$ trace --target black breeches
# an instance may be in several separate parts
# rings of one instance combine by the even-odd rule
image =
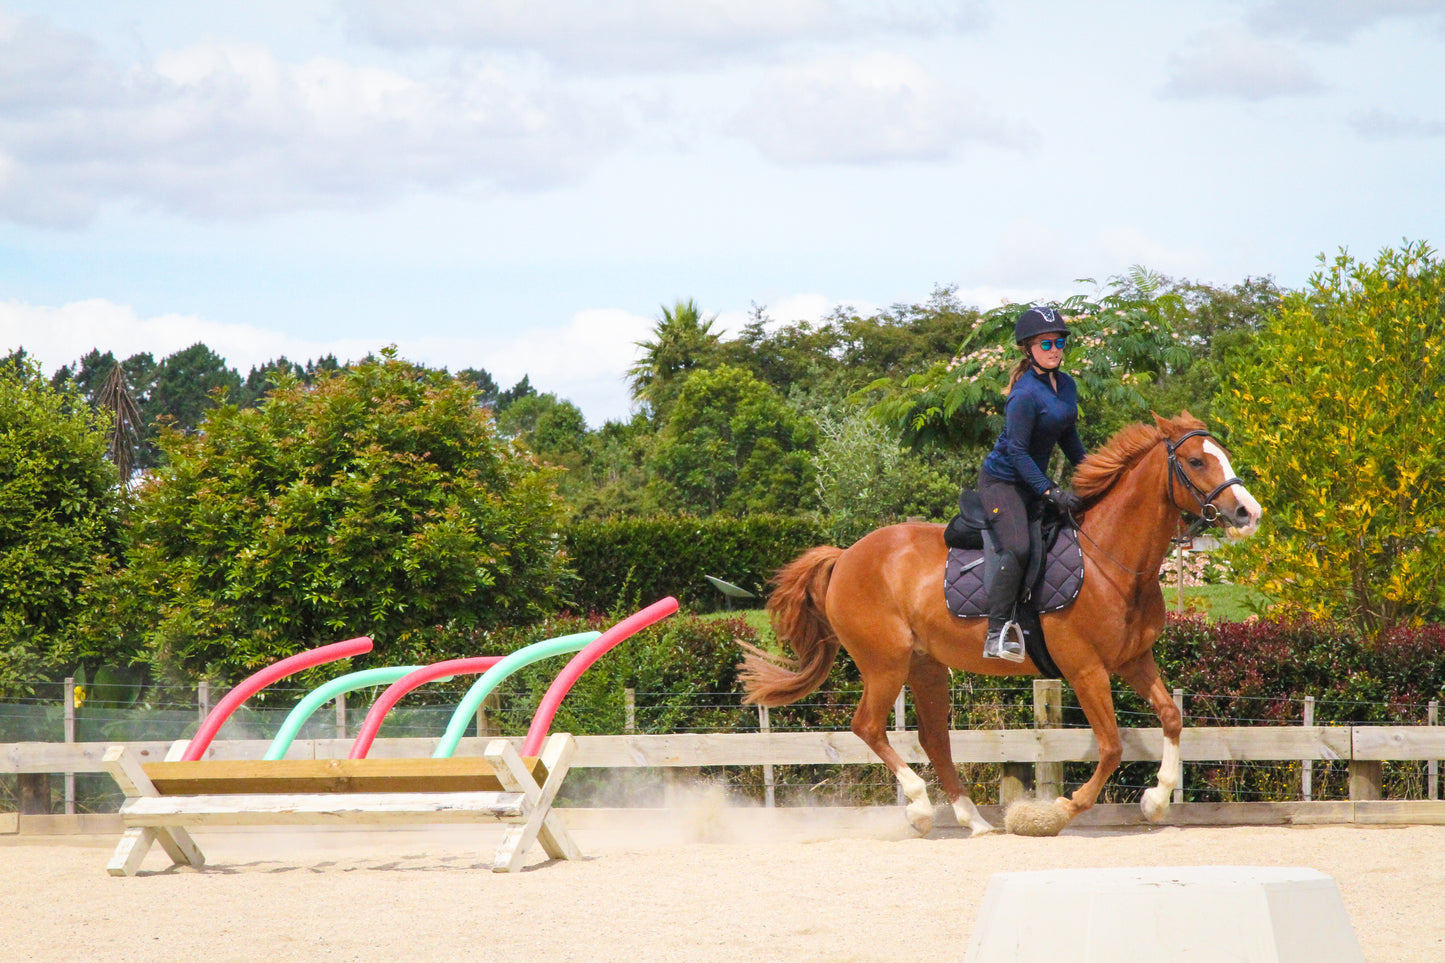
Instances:
[[[1039,501],[1023,486],[999,479],[984,471],[979,472],[979,489],[986,516],[1000,553],[1010,557],[1021,568],[1027,564],[1030,547],[1030,515],[1039,511]]]

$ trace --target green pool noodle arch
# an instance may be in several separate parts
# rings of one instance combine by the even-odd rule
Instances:
[[[390,684],[420,667],[414,666],[383,667],[357,671],[331,680],[308,693],[287,716],[263,757],[264,760],[282,760],[303,725],[321,706],[342,694],[365,687]]]
[[[535,662],[558,655],[576,652],[601,636],[602,632],[591,631],[552,638],[531,644],[507,656],[481,676],[466,693],[451,719],[445,732],[433,753],[433,758],[450,758],[483,700],[506,678],[518,670]]]

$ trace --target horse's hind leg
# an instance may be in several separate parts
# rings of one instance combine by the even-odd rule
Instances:
[[[997,831],[995,827],[982,817],[959,777],[951,755],[950,733],[951,701],[948,669],[930,656],[914,652],[908,682],[914,699],[920,744],[929,758],[941,786],[951,803],[959,825],[968,827],[974,836]]]
[[[1156,786],[1145,791],[1141,799],[1141,808],[1145,818],[1156,823],[1166,815],[1170,805],[1172,789],[1178,788],[1181,758],[1179,741],[1182,729],[1182,716],[1159,673],[1151,651],[1147,653],[1121,667],[1119,673],[1138,694],[1147,700],[1160,720],[1163,736],[1163,744]]]
[[[905,809],[906,819],[919,835],[926,835],[933,827],[933,811],[925,781],[913,771],[891,745],[887,737],[887,720],[908,673],[906,656],[901,660],[890,660],[886,663],[858,664],[864,683],[863,693],[852,720],[851,729],[882,761],[896,777],[909,801]]]

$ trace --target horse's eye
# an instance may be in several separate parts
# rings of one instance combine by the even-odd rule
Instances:
[[[1204,467],[1204,463],[1202,459],[1196,458],[1190,458],[1190,463],[1192,467],[1196,468],[1200,468]]]

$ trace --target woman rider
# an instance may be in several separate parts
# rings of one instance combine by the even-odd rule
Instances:
[[[1030,544],[1029,522],[1040,510],[1041,500],[1047,500],[1065,513],[1079,512],[1082,504],[1078,496],[1049,479],[1045,470],[1057,444],[1074,466],[1084,459],[1085,452],[1077,431],[1077,392],[1074,380],[1060,369],[1067,335],[1066,324],[1053,308],[1031,307],[1018,316],[1014,336],[1024,355],[1010,375],[1005,426],[980,470],[979,491],[1000,558],[989,589],[989,620],[983,656],[1021,661],[1025,658],[1023,632],[1013,617],[1021,582],[1027,568]]]

